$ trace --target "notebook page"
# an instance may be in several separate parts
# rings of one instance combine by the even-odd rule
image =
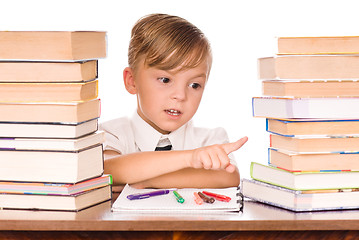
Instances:
[[[135,211],[142,212],[151,211],[160,212],[165,211],[178,212],[209,211],[207,212],[220,211],[220,212],[227,211],[239,211],[241,206],[241,198],[237,187],[214,189],[195,189],[191,188],[177,189],[171,189],[169,190],[175,190],[185,199],[184,203],[178,203],[172,191],[167,194],[138,200],[130,200],[126,197],[131,194],[144,193],[150,192],[159,189],[136,189],[126,185],[121,193],[112,206],[112,211]],[[205,191],[204,190],[214,193],[227,196],[231,198],[231,202],[224,202],[216,200],[213,204],[205,203],[205,202],[201,205],[195,204],[193,192]]]

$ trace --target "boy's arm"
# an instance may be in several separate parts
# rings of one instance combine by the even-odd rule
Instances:
[[[208,180],[221,181],[222,177],[231,179],[232,184],[239,180],[238,169],[229,162],[228,153],[238,150],[247,140],[246,136],[236,142],[209,146],[191,150],[154,152],[141,152],[124,155],[120,155],[113,151],[105,151],[105,173],[112,174],[115,185],[129,183],[129,184],[138,183],[144,183],[149,180],[154,180],[158,177],[159,179],[168,177],[169,178],[173,177],[175,179],[179,177],[187,176],[187,181],[190,181],[189,177],[195,177],[199,181],[203,179],[205,184]]]
[[[175,172],[166,174],[141,182],[133,184],[132,187],[139,188],[184,188],[188,187],[195,188],[216,188],[231,187],[235,187],[239,186],[240,182],[240,175],[237,167],[234,172],[230,173],[224,170],[211,170],[199,169],[187,168]]]

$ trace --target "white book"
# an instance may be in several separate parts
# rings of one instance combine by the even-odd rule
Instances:
[[[146,193],[159,190],[160,189],[137,189],[132,187],[127,184],[124,188],[121,193],[112,206],[112,211],[117,212],[135,212],[139,213],[154,212],[191,213],[198,212],[219,213],[228,212],[236,212],[240,211],[242,204],[242,198],[237,187],[214,189],[196,189],[192,188],[174,189],[170,189],[169,193],[167,194],[142,199],[130,200],[126,196],[133,194]],[[225,202],[217,200],[213,203],[203,203],[200,205],[195,202],[193,192],[201,192],[205,190],[214,193],[227,196],[231,198],[230,202]],[[176,190],[181,195],[185,202],[181,203],[177,202],[176,198],[172,190]]]
[[[103,149],[101,143],[90,148],[82,149],[78,151],[61,151],[39,150],[0,150],[0,181],[18,181],[41,182],[64,183],[76,183],[88,179],[99,176],[103,174]]]
[[[336,189],[338,190],[310,191],[301,191],[291,190],[286,188],[273,185],[251,179],[241,179],[241,191],[244,197],[271,205],[295,211],[317,211],[326,210],[349,209],[355,209],[359,208],[359,191],[356,189],[342,190]]]
[[[52,138],[0,138],[0,149],[15,150],[41,150],[76,151],[96,145],[104,143],[104,131],[99,131],[88,135],[74,139]]]
[[[284,119],[293,118],[305,118],[328,119],[359,119],[359,97],[347,98],[286,98],[264,97],[252,97],[253,117],[260,117]]]
[[[38,210],[44,210],[67,211],[79,211],[84,209],[106,201],[110,200],[112,196],[111,185],[107,185],[107,186],[90,190],[76,194],[70,195],[53,195],[31,194],[0,194],[0,204],[1,208],[6,209],[15,209]]]
[[[77,138],[88,134],[94,132],[98,129],[98,118],[79,123],[68,124],[64,123],[42,123],[38,122],[32,123],[10,122],[0,122],[0,137],[17,137],[40,138]]]

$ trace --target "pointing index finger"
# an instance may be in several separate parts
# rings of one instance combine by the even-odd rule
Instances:
[[[244,137],[238,140],[239,141],[223,144],[223,148],[226,153],[228,154],[237,150],[240,148],[247,142],[248,138],[249,137]]]

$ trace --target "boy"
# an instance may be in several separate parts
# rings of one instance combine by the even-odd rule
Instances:
[[[197,110],[210,72],[212,59],[210,45],[203,33],[196,27],[182,18],[163,14],[152,14],[141,19],[136,23],[132,30],[128,56],[129,66],[124,69],[123,75],[125,87],[128,92],[137,96],[137,111],[132,119],[124,118],[115,119],[102,124],[100,128],[106,132],[106,141],[104,145],[105,167],[105,173],[112,174],[115,185],[128,183],[137,188],[159,188],[178,187],[210,188],[239,186],[239,171],[228,156],[232,152],[237,150],[247,141],[246,137],[229,144],[226,132],[221,128],[212,129],[196,128],[192,125],[191,119]],[[171,151],[156,151],[166,144]]]

